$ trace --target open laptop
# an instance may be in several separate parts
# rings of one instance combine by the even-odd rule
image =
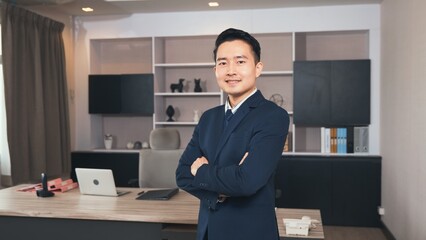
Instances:
[[[80,193],[83,194],[90,195],[113,196],[120,196],[130,192],[128,191],[117,191],[112,171],[111,169],[103,169],[81,168],[75,168],[77,179],[79,185]]]

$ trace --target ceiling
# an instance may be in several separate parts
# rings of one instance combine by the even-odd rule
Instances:
[[[326,6],[335,5],[373,4],[381,3],[383,0],[210,0],[219,2],[220,6],[213,8],[208,6],[209,0],[120,0],[2,0],[23,6],[28,9],[36,10],[60,12],[64,14],[77,16],[82,15],[117,15],[139,13],[174,12],[191,11],[233,10],[250,9],[283,8],[292,7]],[[86,13],[81,10],[82,7],[90,7],[95,10],[90,13]]]

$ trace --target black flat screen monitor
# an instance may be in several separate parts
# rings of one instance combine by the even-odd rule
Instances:
[[[89,114],[124,114],[144,116],[151,116],[154,112],[154,103],[153,74],[104,74],[100,75],[89,75]]]
[[[318,127],[361,126],[370,124],[370,60],[337,60],[333,61],[294,61],[294,103],[293,107],[294,119],[295,124],[300,125]]]

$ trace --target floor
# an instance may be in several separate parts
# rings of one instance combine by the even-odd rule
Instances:
[[[388,240],[383,232],[380,228],[355,227],[330,226],[323,226],[325,236],[325,240]]]

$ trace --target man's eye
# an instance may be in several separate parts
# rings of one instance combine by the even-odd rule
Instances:
[[[243,64],[247,61],[241,60],[237,61],[238,64]]]
[[[226,62],[218,62],[217,65],[222,66],[226,65]]]

